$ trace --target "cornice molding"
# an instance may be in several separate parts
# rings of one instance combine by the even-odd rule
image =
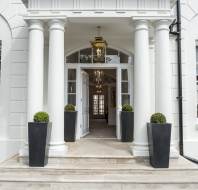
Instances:
[[[40,8],[49,9],[57,9],[61,8],[71,10],[87,10],[85,9],[93,10],[97,10],[108,9],[109,6],[111,10],[112,9],[116,10],[131,9],[152,9],[150,5],[153,5],[153,9],[171,9],[174,4],[176,0],[138,0],[134,1],[128,0],[117,0],[109,2],[104,0],[92,0],[90,4],[90,1],[85,1],[81,2],[81,0],[71,0],[67,1],[53,0],[45,0],[47,1],[41,0],[22,0],[25,5],[26,5],[28,9],[42,9]]]

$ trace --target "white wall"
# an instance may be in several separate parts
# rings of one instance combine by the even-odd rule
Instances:
[[[0,157],[0,161],[1,161],[13,155],[13,154],[17,154],[25,135],[26,119],[26,77],[27,73],[26,69],[27,65],[27,29],[23,18],[19,15],[25,12],[25,8],[20,0],[0,0],[0,29],[0,38],[2,41],[2,73],[0,85],[0,148],[1,152]]]
[[[10,92],[9,85],[9,78],[8,78],[10,71],[10,60],[11,40],[11,32],[9,27],[7,23],[3,17],[1,15],[0,17],[0,29],[1,27],[0,34],[0,40],[2,40],[2,61],[1,65],[2,69],[1,68],[0,89],[0,143],[1,141],[0,145],[1,149],[5,150],[5,152],[6,154],[5,146],[6,148],[6,144],[7,138],[9,134],[8,122],[9,110],[9,96]],[[2,159],[3,155],[1,155],[0,157],[0,161]]]
[[[182,41],[183,49],[182,53],[183,69],[183,78],[184,110],[184,154],[195,159],[198,159],[198,130],[197,126],[198,122],[197,123],[196,108],[197,104],[196,79],[196,62],[195,45],[196,47],[195,41],[198,40],[198,0],[192,0],[188,1],[186,0],[182,0],[182,37],[183,37]]]

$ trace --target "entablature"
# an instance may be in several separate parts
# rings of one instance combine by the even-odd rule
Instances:
[[[164,10],[171,9],[172,0],[23,0],[29,10],[48,9],[53,10],[57,9],[72,10],[101,10],[148,10],[152,9],[156,10]]]
[[[137,17],[160,18],[168,18],[172,16],[172,0],[23,0],[27,5],[27,13],[26,18],[43,18],[60,17],[64,16],[69,17],[110,17]]]

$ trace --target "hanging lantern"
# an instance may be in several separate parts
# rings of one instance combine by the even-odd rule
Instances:
[[[98,31],[98,35],[99,36],[95,37],[95,40],[90,42],[92,46],[92,47],[95,51],[96,53],[96,57],[95,61],[98,62],[96,61],[100,62],[104,60],[105,54],[106,49],[108,45],[106,41],[106,40],[103,39],[103,37],[101,37],[101,31],[100,33],[101,27],[99,26],[97,27]]]
[[[103,84],[103,80],[104,72],[101,70],[94,70],[93,75],[94,73],[95,81],[95,85],[96,93],[100,94],[101,92],[102,94]]]

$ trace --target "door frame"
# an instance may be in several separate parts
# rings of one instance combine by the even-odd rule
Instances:
[[[93,64],[87,63],[89,64],[83,63],[78,63],[74,64],[70,63],[66,63],[65,66],[65,70],[66,76],[65,76],[67,79],[67,75],[68,69],[76,69],[76,110],[78,111],[77,118],[77,128],[76,139],[80,139],[81,138],[81,134],[82,116],[82,87],[81,83],[82,79],[81,78],[81,74],[82,70],[87,69],[115,69],[116,71],[116,137],[119,141],[121,138],[121,136],[120,131],[121,133],[120,124],[120,112],[122,108],[121,97],[121,70],[124,69],[128,69],[128,75],[130,99],[131,105],[133,105],[133,78],[133,65],[131,64],[120,64],[122,63],[116,64],[108,64],[104,63],[98,64]],[[67,105],[67,84],[65,84],[65,102]]]
[[[88,119],[87,117],[88,121],[87,120],[88,124],[88,128],[87,126],[88,130],[84,133],[82,132],[83,130],[84,121],[83,118],[84,120],[83,115],[83,90],[87,91],[88,90],[87,94],[88,96],[87,107],[89,108],[89,83],[88,85],[88,89],[84,89],[82,87],[84,82],[83,75],[86,75],[86,82],[87,82],[87,77],[88,79],[89,80],[88,74],[83,70],[81,68],[80,78],[81,76],[80,81],[81,84],[79,85],[82,85],[81,88],[81,99],[82,101],[80,102],[82,107],[81,106],[81,110],[82,110],[80,115],[79,114],[79,118],[81,116],[82,117],[81,120],[81,127],[79,130],[80,135],[79,133],[80,138],[81,138],[87,135],[88,133],[89,135],[89,124],[90,126],[89,121],[89,110],[90,109],[86,110],[86,113],[88,110]],[[85,87],[87,88],[87,86]]]

